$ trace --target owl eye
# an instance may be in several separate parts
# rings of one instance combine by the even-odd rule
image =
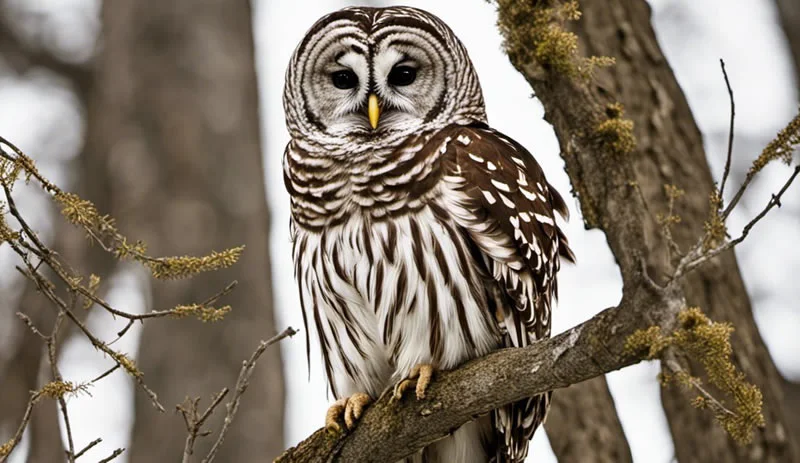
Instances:
[[[388,76],[388,84],[395,86],[406,86],[412,84],[415,80],[417,75],[417,71],[415,68],[408,66],[395,66],[390,72]]]
[[[339,89],[350,89],[355,88],[358,84],[359,80],[357,76],[353,71],[347,70],[343,70],[331,73],[331,79],[334,86]]]

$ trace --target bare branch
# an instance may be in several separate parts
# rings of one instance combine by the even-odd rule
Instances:
[[[117,448],[109,457],[104,458],[97,463],[107,463],[115,459],[119,456],[125,451],[121,448]]]
[[[102,442],[102,438],[97,438],[91,442],[76,454],[75,455],[75,459],[77,459],[84,455],[85,453],[94,447]]]
[[[236,383],[236,389],[232,401],[226,404],[227,413],[224,419],[223,426],[217,439],[207,455],[203,460],[203,463],[211,463],[214,459],[225,438],[238,410],[241,397],[244,393],[249,385],[249,381],[251,377],[257,361],[266,350],[270,346],[288,337],[295,335],[298,332],[290,326],[282,332],[266,341],[261,341],[258,347],[248,360],[244,362]]]
[[[0,463],[6,462],[9,456],[20,442],[27,426],[30,421],[33,409],[42,393],[37,392],[32,394],[29,400],[24,414],[20,424],[17,429],[14,435],[10,441],[2,445],[2,452],[0,452]]]
[[[188,432],[184,448],[183,463],[190,463],[194,450],[194,443],[199,435],[208,435],[210,431],[201,432],[201,428],[207,419],[220,403],[230,390],[223,388],[212,400],[212,402],[202,415],[198,415],[197,408],[200,399],[199,397],[191,399],[187,397],[183,404],[177,405],[176,408],[183,416]]]
[[[720,64],[729,96],[730,104],[730,115],[729,134],[728,139],[726,160],[722,180],[720,186],[720,197],[722,198],[724,193],[725,187],[729,176],[731,164],[734,138],[735,112],[735,105],[733,92],[725,66],[724,60],[720,59]]]
[[[797,166],[778,192],[777,194],[773,194],[763,209],[752,219],[745,225],[740,236],[727,242],[720,246],[707,252],[702,252],[702,246],[699,245],[682,260],[677,269],[673,278],[680,278],[700,266],[717,256],[741,243],[747,237],[754,226],[764,218],[771,209],[781,206],[781,198],[791,185],[800,173],[800,166]]]
[[[505,349],[475,360],[451,372],[442,372],[428,390],[426,400],[407,398],[399,402],[391,402],[391,394],[385,394],[367,410],[352,433],[333,437],[323,428],[278,458],[276,462],[347,461],[379,462],[396,461],[445,436],[463,424],[505,404],[541,393],[578,383],[639,362],[645,357],[644,353],[627,352],[623,346],[625,339],[636,331],[655,324],[669,331],[676,325],[676,313],[684,306],[681,296],[671,287],[657,292],[641,284],[625,296],[618,307],[606,309],[588,321],[550,339],[541,341],[525,348]]]

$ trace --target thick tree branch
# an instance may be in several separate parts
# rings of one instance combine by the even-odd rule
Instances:
[[[461,425],[504,404],[550,390],[566,387],[639,362],[644,356],[626,350],[624,340],[638,330],[657,325],[669,331],[676,325],[676,315],[685,305],[673,288],[660,289],[643,283],[628,293],[617,307],[606,309],[588,321],[552,338],[523,349],[505,349],[471,362],[455,371],[442,373],[430,387],[427,399],[420,401],[408,397],[400,403],[391,403],[388,393],[370,407],[352,434],[332,437],[323,428],[278,458],[279,462],[357,461],[370,462],[396,461],[445,436]]]

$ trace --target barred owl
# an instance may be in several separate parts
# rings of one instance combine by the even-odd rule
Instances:
[[[352,427],[370,401],[392,386],[398,398],[410,385],[421,399],[435,370],[446,370],[502,347],[523,347],[550,335],[552,301],[557,292],[556,275],[561,259],[575,259],[554,215],[567,216],[567,207],[529,152],[513,140],[488,126],[479,80],[463,45],[448,26],[429,12],[407,7],[378,8],[352,7],[329,14],[313,25],[295,51],[285,76],[284,107],[290,137],[283,161],[285,184],[290,196],[294,267],[306,328],[312,323],[318,334],[328,385],[337,400],[327,415],[328,427]],[[454,431],[450,436],[409,457],[410,461],[451,462],[523,462],[530,437],[546,415],[550,393],[509,404]]]

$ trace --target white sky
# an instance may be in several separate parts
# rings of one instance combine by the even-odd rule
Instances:
[[[706,136],[706,144],[714,172],[719,175],[724,146],[711,140],[728,129],[728,102],[717,59],[725,58],[737,100],[737,136],[768,139],[798,108],[788,60],[770,0],[651,0],[657,34]],[[319,16],[344,6],[359,3],[340,0],[254,0],[256,44],[263,119],[266,185],[273,223],[271,241],[278,326],[302,327],[300,308],[291,272],[281,270],[291,268],[288,228],[288,200],[281,177],[280,158],[288,137],[284,127],[281,99],[285,67],[294,48],[309,27]],[[442,17],[464,41],[480,76],[492,126],[518,140],[535,155],[554,185],[566,196],[570,190],[554,134],[544,119],[540,103],[530,97],[531,89],[503,55],[492,6],[482,0],[407,1],[402,3],[425,8]],[[782,373],[800,379],[800,338],[796,335],[800,322],[800,289],[791,278],[800,271],[800,248],[786,244],[800,232],[800,201],[784,201],[786,206],[772,214],[737,251],[747,287],[754,296],[755,319]],[[6,111],[0,113],[0,133],[13,135],[27,152],[47,151],[58,155],[49,167],[51,174],[61,173],[60,165],[76,153],[82,128],[69,99],[59,87],[51,85],[47,93],[27,83],[3,79],[0,92]],[[565,266],[560,275],[560,302],[554,317],[555,332],[562,331],[617,303],[622,289],[617,269],[601,232],[583,230],[576,202],[568,199],[574,217],[566,229],[579,260],[577,266]],[[671,462],[673,449],[659,398],[658,365],[648,362],[607,376],[636,462]],[[105,440],[86,457],[96,461],[126,443],[133,411],[132,394],[138,392],[124,375],[114,374],[92,390],[93,397],[71,399],[69,409],[78,446],[101,435]],[[307,375],[303,334],[282,343],[288,396],[286,444],[291,446],[321,426],[328,402],[316,345],[316,334],[312,334],[312,361],[310,382]],[[57,11],[50,34],[72,55],[81,58],[80,45],[88,40],[68,22],[67,6],[77,9],[76,17],[96,16],[97,0],[37,0],[31,3],[39,11]],[[106,367],[101,357],[82,341],[73,341],[62,352],[63,374],[79,382],[94,377]],[[126,310],[145,310],[147,282],[131,271],[116,274],[110,299]],[[745,211],[731,218],[734,230],[769,198],[769,194],[788,173],[787,168],[770,168],[743,205]],[[540,462],[555,462],[544,433],[538,432],[531,453]],[[49,124],[68,123],[57,148],[44,144]],[[117,331],[104,319],[94,318],[90,324],[109,333]],[[0,295],[16,286],[0,274]],[[130,335],[124,350],[134,352],[139,342]],[[8,263],[6,252],[0,252],[0,265]],[[8,321],[0,318],[0,336]],[[76,37],[69,39],[62,29],[71,30]],[[96,31],[94,18],[88,24]]]

